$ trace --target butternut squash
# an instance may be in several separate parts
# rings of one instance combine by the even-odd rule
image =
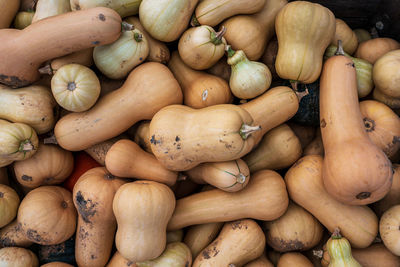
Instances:
[[[395,255],[400,256],[400,244],[399,239],[400,231],[399,227],[400,221],[400,205],[395,205],[385,211],[380,219],[379,226],[379,232],[382,240],[385,246]]]
[[[363,59],[373,64],[382,56],[390,51],[398,49],[400,49],[400,43],[393,39],[389,38],[375,38],[370,40],[360,43],[355,53],[355,57]]]
[[[9,186],[1,184],[0,185],[0,227],[3,227],[10,223],[16,217],[19,204],[20,204],[20,199],[18,195],[14,189]]]
[[[113,209],[118,225],[115,241],[117,249],[123,257],[134,262],[151,260],[160,256],[166,247],[166,230],[167,224],[170,219],[175,207],[175,198],[173,193],[168,186],[152,181],[139,181],[126,184],[120,187],[115,195],[113,202]]]
[[[261,11],[266,1],[264,0],[254,0],[250,1],[246,0],[231,1],[227,0],[201,0],[197,6],[195,12],[195,22],[201,25],[208,25],[213,27],[217,25],[225,19],[233,16],[239,14],[252,14]]]
[[[210,68],[206,70],[206,72],[214,75],[224,79],[225,81],[229,82],[230,77],[231,73],[231,68],[229,64],[227,63],[225,58],[222,58]]]
[[[154,154],[161,164],[168,169],[178,171],[183,171],[188,170],[204,162],[217,162],[233,160],[241,157],[250,151],[254,144],[253,132],[260,130],[260,126],[253,126],[253,120],[247,111],[235,105],[225,104],[211,106],[197,110],[191,108],[183,105],[170,105],[160,110],[153,118],[150,124],[151,148]]]
[[[361,206],[347,205],[340,202],[335,199],[328,193],[324,187],[322,178],[323,158],[317,155],[310,155],[299,159],[289,170],[285,176],[285,180],[290,198],[309,212],[323,225],[332,233],[337,226],[350,242],[352,247],[361,248],[368,247],[374,240],[377,234],[378,228],[378,220],[374,212],[369,208],[365,206]]]
[[[56,120],[55,116],[56,110],[56,102],[48,88],[41,86],[30,86],[16,90],[0,84],[0,93],[2,96],[0,100],[0,118],[15,122],[25,123],[34,128],[35,131],[39,134],[45,133],[51,130],[54,126]],[[13,108],[9,108],[11,103]]]
[[[307,250],[317,245],[321,241],[323,234],[323,229],[320,223],[308,212],[301,207],[294,203],[289,203],[288,209],[283,216],[273,221],[263,222],[263,229],[265,229],[268,245],[272,247],[275,250],[281,252],[285,252],[297,250]]]
[[[161,165],[153,155],[144,151],[134,142],[127,139],[121,139],[111,146],[106,155],[105,161],[105,165],[108,171],[115,176],[151,180],[169,185],[174,185],[178,177],[178,173],[167,169]]]
[[[35,155],[26,160],[14,162],[13,167],[16,179],[22,186],[30,188],[36,188],[42,185],[50,185],[59,184],[69,177],[73,170],[74,166],[74,160],[71,152],[63,149],[55,145],[47,144],[40,144]]]
[[[388,96],[395,98],[400,98],[400,85],[397,83],[400,79],[400,74],[396,70],[400,68],[400,48],[386,53],[375,62],[373,69],[373,78],[375,85],[376,89]]]
[[[248,262],[257,258],[264,252],[266,242],[265,237],[260,226],[253,220],[248,219],[230,222],[225,224],[217,238],[198,255],[194,261],[192,267],[232,266],[242,266]]]
[[[145,37],[148,43],[149,49],[149,53],[146,59],[147,61],[163,63],[163,64],[167,64],[170,58],[170,52],[166,44],[155,39],[148,33],[146,31],[140,21],[138,17],[131,16],[131,17],[126,18],[123,20],[132,25],[141,32]]]
[[[341,236],[339,232],[340,230],[336,228],[331,237],[327,242],[326,245],[330,258],[330,262],[329,267],[340,267],[344,266],[355,267],[362,267],[353,257],[351,251],[351,247],[349,242],[346,238]]]
[[[192,265],[192,256],[190,250],[184,243],[180,242],[174,242],[167,245],[163,253],[156,259],[142,262],[136,262],[136,267],[184,267]]]
[[[276,70],[280,78],[298,81],[305,83],[311,83],[317,80],[321,73],[323,56],[325,50],[328,46],[333,38],[335,33],[335,18],[333,13],[328,9],[318,4],[305,1],[296,1],[288,4],[283,7],[278,14],[275,21],[275,26],[279,47],[275,65]]]
[[[117,250],[112,257],[106,266],[107,267],[137,267],[135,263],[129,260],[124,258]]]
[[[394,98],[386,95],[376,88],[373,91],[373,98],[376,100],[385,104],[391,108],[393,109],[397,109],[400,108],[400,99]]]
[[[234,50],[243,50],[247,57],[251,60],[258,60],[262,55],[267,44],[275,32],[275,17],[282,7],[287,4],[287,0],[266,0],[262,10],[252,15],[238,15],[227,19],[220,25],[226,28],[225,38]],[[270,66],[267,67],[271,70]]]
[[[77,233],[75,241],[75,258],[79,266],[103,266],[109,261],[117,225],[115,217],[112,210],[113,199],[116,192],[126,181],[110,175],[104,167],[99,167],[91,169],[83,174],[74,186],[73,195],[74,205],[78,212]]]
[[[356,35],[358,42],[359,43],[370,40],[372,38],[370,33],[367,30],[359,28],[358,29],[354,29],[353,31]]]
[[[280,257],[278,262],[277,267],[289,267],[293,266],[300,267],[313,267],[313,265],[303,254],[296,252],[290,252],[284,254]]]
[[[251,173],[264,169],[271,169],[276,170],[285,168],[290,166],[301,157],[302,153],[301,143],[298,138],[287,124],[281,124],[281,125],[271,130],[264,135],[258,146],[243,158],[249,168]]]
[[[303,156],[310,155],[318,155],[323,156],[324,154],[324,149],[322,140],[321,133],[320,129],[318,128],[314,139],[305,147],[303,152]]]
[[[4,248],[0,249],[0,265],[6,267],[18,266],[19,267],[38,267],[39,265],[38,259],[36,255],[31,251],[27,249],[23,248],[13,247],[6,247],[8,248]]]
[[[254,121],[254,125],[261,125],[261,130],[252,134],[255,140],[255,144],[258,144],[261,139],[266,132],[290,119],[297,112],[299,105],[299,100],[295,92],[287,86],[279,86],[270,89],[265,93],[250,101],[241,105],[240,106],[250,114]]]
[[[15,247],[13,246],[22,247],[26,247],[24,248],[30,247],[33,243],[33,242],[27,239],[22,230],[21,224],[17,222],[17,218],[15,220],[4,227],[0,229],[0,247]]]
[[[70,2],[69,0],[38,0],[35,7],[35,15],[33,16],[32,23],[33,23],[45,18],[69,12],[71,11],[71,7]]]
[[[60,119],[57,123],[54,130],[57,141],[60,146],[68,150],[73,151],[83,150],[108,139],[118,135],[126,130],[136,122],[145,119],[151,119],[155,113],[163,107],[168,105],[181,103],[182,97],[180,86],[167,67],[159,63],[149,62],[141,65],[134,69],[129,75],[123,86],[119,89],[108,94],[99,99],[95,106],[86,112],[69,114]]]
[[[77,51],[98,45],[102,45],[114,42],[120,36],[121,30],[121,18],[116,12],[111,9],[100,7],[74,12],[70,12],[49,18],[30,25],[23,30],[9,29],[0,30],[1,48],[3,52],[0,57],[0,61],[5,63],[0,65],[0,83],[8,85],[12,87],[22,87],[31,84],[39,79],[38,67],[47,60],[56,58]],[[31,42],[33,37],[42,36],[35,42]]]
[[[0,10],[2,11],[2,15],[0,19],[0,29],[7,28],[9,28],[14,18],[17,13],[20,6],[20,0],[1,0],[0,3]]]
[[[268,260],[264,254],[263,255],[256,259],[250,262],[243,266],[246,267],[273,267],[274,265]]]
[[[147,32],[156,39],[165,42],[170,42],[178,39],[187,27],[192,13],[198,2],[198,0],[172,0],[167,2],[162,0],[142,0],[139,10],[139,15],[140,21]]]
[[[130,16],[133,15],[138,14],[140,4],[141,4],[142,0],[115,0],[111,1],[103,0],[70,0],[72,10],[74,11],[84,9],[88,9],[101,6],[110,8],[115,10],[122,17]]]
[[[400,165],[398,164],[393,164],[393,170],[394,170],[392,186],[390,190],[386,196],[382,199],[372,204],[372,208],[373,208],[378,217],[381,217],[384,212],[393,206],[399,204],[400,194]]]
[[[40,266],[43,267],[72,267],[74,266],[67,263],[61,262],[52,262],[48,263]]]
[[[366,205],[377,201],[385,196],[390,189],[392,182],[392,166],[386,155],[370,140],[364,126],[358,100],[356,74],[354,63],[348,58],[342,54],[330,58],[325,62],[320,81],[320,121],[322,138],[325,151],[323,173],[324,184],[327,192],[339,201],[351,205]],[[338,53],[342,52],[339,44]]]
[[[222,28],[219,32],[215,32],[215,31],[212,27],[206,25],[190,28],[184,32],[179,40],[178,47],[179,54],[183,62],[191,68],[197,70],[201,70],[209,68],[214,65],[217,61],[223,57],[225,50],[226,42],[223,36],[225,34],[226,28]]]
[[[368,136],[374,144],[378,146],[389,158],[393,158],[400,149],[400,119],[396,113],[386,105],[374,100],[367,100],[360,102],[360,111],[362,115],[365,128],[367,132]]]
[[[224,191],[231,192],[236,192],[242,190],[247,184],[250,178],[250,172],[248,167],[246,163],[240,159],[236,159],[238,160],[224,162],[210,163],[204,163],[197,166],[185,172],[190,178],[197,183],[202,184],[207,183],[211,185]]]
[[[232,103],[233,97],[229,86],[227,82],[221,78],[201,71],[197,71],[190,68],[183,62],[177,51],[174,51],[169,62],[168,66],[178,81],[182,89],[184,98],[183,103],[188,106],[194,108],[203,108],[209,106],[220,104],[225,104]]]
[[[35,13],[32,11],[21,11],[16,14],[13,25],[14,25],[14,28],[22,30],[23,29],[30,25],[32,22],[33,17]]]
[[[336,28],[335,35],[331,43],[331,44],[336,45],[337,45],[338,40],[342,40],[343,49],[345,52],[351,55],[356,51],[358,44],[358,40],[356,35],[350,27],[343,20],[336,18]]]
[[[190,195],[177,201],[174,213],[168,224],[168,230],[180,229],[190,225],[214,222],[223,222],[245,218],[250,218],[260,220],[273,220],[279,218],[286,211],[288,204],[288,198],[284,182],[279,174],[271,170],[262,170],[253,174],[251,179],[248,184],[243,190],[233,193],[225,192],[219,189],[215,189]]]
[[[216,238],[224,224],[223,222],[219,222],[215,223],[208,223],[190,226],[187,231],[183,241],[189,248],[191,252],[193,259],[195,259],[201,251],[205,248]]]

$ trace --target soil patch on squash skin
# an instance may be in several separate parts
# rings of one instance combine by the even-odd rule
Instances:
[[[41,259],[47,259],[52,258],[60,254],[61,254],[65,253],[66,249],[65,243],[63,241],[63,243],[55,245],[46,246],[42,246],[39,252],[41,254],[39,255]]]
[[[16,243],[8,237],[3,237],[5,238],[1,238],[0,241],[0,247],[12,247],[16,246]]]
[[[238,221],[231,223],[231,226],[233,230],[240,229],[242,229],[244,227],[246,229],[248,229],[248,226],[247,225],[243,225],[242,222],[243,221]]]
[[[26,234],[27,238],[31,241],[39,244],[43,243],[47,243],[48,241],[48,240],[42,237],[37,231],[32,229],[28,229],[26,232]]]
[[[19,77],[15,76],[10,76],[2,74],[0,74],[0,83],[7,85],[13,88],[18,88],[23,87],[31,83],[30,81],[20,79]]]
[[[82,194],[81,191],[78,191],[75,199],[78,209],[78,211],[82,218],[84,222],[89,223],[91,223],[90,218],[90,217],[94,216],[97,211],[96,209],[97,203],[93,203],[91,199],[85,199]]]
[[[206,259],[211,259],[209,258],[217,256],[220,251],[217,249],[218,241],[214,241],[216,242],[213,242],[210,248],[206,249],[202,252],[202,256]]]
[[[283,240],[279,238],[274,238],[271,240],[271,244],[272,242],[274,248],[279,248],[279,251],[282,252],[286,252],[296,250],[300,250],[304,249],[305,245],[301,241],[297,239],[293,240]]]

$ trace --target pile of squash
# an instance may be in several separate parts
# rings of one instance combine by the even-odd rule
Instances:
[[[400,43],[394,39],[376,36],[363,29],[352,29],[323,5],[304,1],[266,0],[0,0],[0,266],[159,267],[288,267],[329,266],[400,267]]]

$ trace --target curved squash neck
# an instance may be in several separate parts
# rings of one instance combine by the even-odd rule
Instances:
[[[266,0],[265,4],[262,10],[259,12],[251,16],[261,25],[261,27],[264,29],[268,30],[272,36],[272,31],[274,32],[275,17],[282,7],[287,4],[287,0]]]
[[[185,64],[180,57],[178,53],[178,52],[175,51],[172,55],[170,60],[168,64],[168,66],[181,85],[183,90],[189,87],[193,81],[204,75],[201,71],[197,71],[192,69],[186,65]]]

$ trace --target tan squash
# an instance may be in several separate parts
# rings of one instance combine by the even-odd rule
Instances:
[[[33,242],[27,239],[22,230],[21,224],[17,222],[17,218],[15,220],[4,227],[0,229],[0,247],[15,247],[13,246],[22,247],[26,247],[24,248],[30,247],[33,243]]]
[[[11,222],[16,217],[19,204],[20,204],[20,199],[18,195],[14,189],[6,185],[0,184],[0,228],[5,226]]]
[[[72,267],[74,266],[67,263],[61,262],[52,262],[48,263],[40,266],[43,267]]]
[[[172,0],[167,2],[162,0],[142,0],[139,10],[139,15],[140,21],[147,32],[155,39],[165,42],[170,42],[178,39],[187,27],[191,16],[199,0]]]
[[[132,25],[141,32],[145,37],[148,43],[149,49],[149,53],[146,59],[147,61],[163,63],[163,64],[167,64],[170,58],[170,52],[166,44],[155,39],[148,33],[147,33],[145,29],[141,23],[138,17],[131,16],[131,17],[126,18],[123,20]]]
[[[118,14],[122,17],[130,16],[133,15],[138,14],[140,4],[143,0],[115,0],[111,1],[105,0],[70,0],[72,10],[75,11],[75,10],[88,9],[95,7],[101,6],[106,7],[113,9],[118,12]]]
[[[352,250],[351,246],[349,242],[345,237],[340,234],[340,229],[336,228],[332,234],[332,235],[328,240],[326,244],[326,248],[328,252],[330,258],[330,262],[329,267],[340,267],[344,266],[355,267],[362,267],[358,262],[352,255]]]
[[[359,43],[370,40],[371,39],[372,39],[371,35],[368,31],[364,29],[358,28],[359,29],[354,29],[353,31],[356,35],[358,42]]]
[[[15,176],[18,182],[25,187],[32,188],[36,188],[42,185],[53,185],[62,183],[72,173],[74,166],[74,160],[71,152],[63,149],[55,145],[40,144],[37,151],[34,156],[26,160],[14,162],[13,168],[14,170]]]
[[[399,243],[400,230],[399,226],[400,222],[400,205],[398,204],[393,206],[383,213],[382,217],[380,219],[379,226],[379,230],[380,236],[385,246],[395,255],[400,256],[400,241]]]
[[[48,88],[41,86],[30,86],[16,90],[0,84],[0,93],[2,96],[0,100],[0,118],[15,122],[25,123],[34,128],[39,135],[47,132],[53,128],[56,121],[55,115],[56,109],[56,102]],[[9,108],[11,103],[14,108]]]
[[[97,161],[100,165],[105,166],[105,159],[108,151],[111,147],[114,144],[118,141],[122,139],[128,138],[128,136],[124,134],[122,134],[116,137],[112,138],[111,138],[98,144],[92,146],[86,149],[85,148],[85,152],[89,154],[93,159]]]
[[[261,58],[260,57],[261,62],[262,62],[267,65],[271,73],[273,79],[279,78],[275,68],[275,64],[278,51],[278,42],[276,38],[273,38],[273,39],[269,41]]]
[[[79,266],[103,266],[109,261],[117,225],[115,217],[112,210],[113,199],[116,191],[126,182],[112,175],[103,167],[97,167],[89,170],[82,175],[74,186],[73,195],[73,199],[75,207],[78,211],[77,234],[75,238],[75,258]]]
[[[400,107],[400,99],[394,98],[386,95],[376,88],[373,91],[373,96],[374,100],[376,100],[385,104],[391,108],[394,109],[399,109]]]
[[[248,183],[250,179],[250,171],[246,163],[240,159],[231,161],[212,163],[204,163],[197,166],[185,172],[194,182],[201,184],[209,184],[224,191],[229,192],[236,192],[242,190]]]
[[[22,160],[27,159],[31,157],[36,153],[39,141],[36,133],[34,129],[26,124],[22,123],[11,123],[5,120],[0,119],[0,167],[8,165],[16,160]]]
[[[171,231],[167,231],[167,241],[168,245],[169,243],[178,242],[182,242],[184,234],[183,230],[181,229],[177,229],[179,230]]]
[[[264,251],[266,242],[265,237],[260,226],[254,221],[254,220],[246,219],[230,222],[225,224],[217,238],[198,255],[194,261],[192,267],[231,266],[242,266],[248,262],[261,256]]]
[[[133,141],[137,144],[145,151],[152,154],[150,139],[151,139],[149,132],[150,121],[145,121],[139,122],[130,136]]]
[[[70,2],[69,0],[38,0],[35,7],[35,14],[32,20],[32,23],[36,22],[45,18],[69,12],[71,11],[71,7]]]
[[[176,206],[174,213],[168,225],[169,230],[180,229],[190,225],[214,222],[224,222],[246,218],[250,218],[260,220],[273,220],[279,218],[286,211],[288,204],[287,194],[285,185],[280,175],[272,170],[262,170],[253,174],[251,179],[248,184],[243,190],[233,193],[225,192],[219,189],[214,189],[207,191],[194,194],[178,200]]]
[[[187,231],[183,241],[186,245],[190,248],[193,259],[195,259],[201,251],[205,248],[216,238],[224,224],[223,222],[219,222],[215,223],[208,223],[190,226]]]
[[[298,81],[305,83],[311,83],[317,80],[321,73],[323,56],[325,50],[332,40],[335,33],[335,18],[333,13],[328,9],[318,4],[305,1],[294,1],[284,6],[277,15],[275,22],[276,33],[279,45],[278,53],[275,64],[276,70],[280,78]]]
[[[357,89],[356,72],[352,60],[344,56],[339,44],[338,55],[330,58],[325,62],[320,81],[320,121],[322,138],[325,152],[324,158],[323,177],[325,188],[334,198],[346,204],[355,205],[366,205],[377,201],[385,196],[390,189],[392,182],[392,166],[386,155],[369,138],[365,128],[359,106]]]
[[[266,0],[262,10],[252,15],[238,15],[227,19],[220,25],[226,28],[225,38],[234,50],[243,50],[247,57],[251,60],[258,60],[262,56],[267,44],[275,32],[275,17],[282,7],[287,4],[287,0]],[[271,70],[270,66],[267,67]]]
[[[267,242],[273,249],[280,252],[284,252],[300,250],[302,251],[310,249],[315,246],[321,241],[323,234],[323,228],[316,218],[315,218],[308,212],[296,204],[291,202],[285,214],[276,220],[267,222],[263,222],[263,228],[266,232]]]
[[[393,164],[393,168],[394,172],[393,176],[393,180],[391,188],[387,195],[382,199],[372,204],[372,208],[373,208],[378,217],[381,217],[384,212],[393,206],[400,204],[399,200],[400,198],[400,165],[398,164]]]
[[[284,86],[279,86],[270,89],[266,92],[258,97],[240,106],[250,114],[254,121],[254,125],[261,125],[261,130],[252,134],[257,142],[254,143],[258,144],[265,133],[288,120],[297,112],[299,105],[299,100],[295,92],[291,88]]]
[[[108,171],[115,176],[151,180],[169,185],[174,185],[178,177],[178,173],[167,169],[151,154],[142,150],[136,143],[127,139],[122,139],[113,144],[106,154],[105,165]]]
[[[99,99],[95,106],[88,111],[80,113],[74,113],[66,115],[58,121],[54,129],[58,144],[65,149],[72,151],[76,151],[85,149],[115,136],[123,132],[138,121],[146,119],[151,119],[155,113],[163,107],[168,105],[181,103],[182,97],[180,86],[167,67],[159,63],[149,62],[139,66],[132,71],[121,88],[110,93]]]
[[[244,265],[244,267],[272,267],[274,266],[267,258],[264,254],[262,256]]]
[[[370,40],[360,43],[355,53],[355,57],[363,59],[373,64],[382,56],[390,51],[398,49],[400,49],[400,43],[393,39],[389,38],[375,38]]]
[[[178,171],[183,171],[188,170],[204,162],[216,162],[227,161],[237,159],[248,153],[254,145],[254,138],[251,134],[261,128],[253,124],[253,120],[248,112],[238,106],[229,104],[222,104],[207,107],[198,110],[182,105],[170,105],[160,110],[152,119],[150,125],[151,147],[154,154],[161,164],[168,169]]]
[[[67,240],[75,233],[76,227],[76,220],[77,214],[73,205],[71,193],[67,190],[58,186],[41,186],[29,192],[21,202],[18,210],[17,221],[21,226],[25,236],[32,242],[43,245],[52,245],[61,243]]]
[[[374,212],[369,208],[365,206],[356,206],[344,204],[338,201],[328,194],[323,184],[322,175],[323,157],[316,155],[310,155],[299,159],[289,170],[285,176],[285,180],[290,198],[300,206],[309,212],[323,225],[331,232],[338,226],[342,233],[350,242],[353,248],[364,248],[369,246],[374,240],[378,231],[378,220]]]
[[[191,68],[197,70],[203,70],[209,68],[214,65],[217,61],[223,57],[227,43],[223,36],[226,32],[226,28],[222,28],[218,33],[213,28],[204,24],[203,26],[195,27],[190,28],[183,33],[179,40],[178,49],[180,57],[184,63]]]
[[[324,154],[324,150],[321,133],[320,128],[317,128],[316,135],[315,133],[315,138],[304,148],[303,152],[303,156],[310,155],[318,155],[323,156]]]
[[[378,59],[375,63],[373,67],[373,77],[375,88],[384,94],[390,97],[396,98],[400,98],[400,86],[398,82],[400,79],[400,75],[398,71],[397,71],[400,67],[400,46],[399,49],[391,51],[386,53]]]
[[[231,68],[230,66],[225,58],[222,58],[210,68],[205,72],[212,74],[221,78],[228,82],[229,82],[230,77],[231,73]]]
[[[16,14],[13,25],[14,25],[14,28],[22,30],[23,29],[30,25],[32,22],[33,17],[35,13],[32,11],[21,11]]]
[[[9,185],[9,180],[7,172],[7,168],[3,167],[1,167],[0,170],[0,184],[7,185]]]
[[[209,106],[220,104],[225,104],[232,103],[233,97],[229,86],[227,82],[221,78],[204,72],[191,69],[183,62],[177,51],[174,51],[168,64],[169,69],[171,70],[178,81],[182,89],[184,99],[183,103],[188,106],[194,108],[203,108]]]
[[[301,144],[299,139],[287,124],[281,124],[281,125],[271,130],[264,135],[258,146],[243,158],[249,167],[251,174],[262,169],[269,169],[276,170],[289,167],[302,156],[302,151]]]
[[[151,260],[160,256],[166,247],[166,232],[167,224],[171,217],[175,207],[175,198],[171,189],[165,185],[152,181],[142,181],[140,180],[121,186],[115,195],[113,202],[113,209],[118,225],[115,241],[117,249],[123,257],[134,262]]]
[[[14,18],[17,13],[20,6],[20,0],[1,0],[0,3],[0,10],[2,11],[2,15],[0,19],[0,29],[7,28],[9,28]]]
[[[156,259],[142,262],[136,262],[136,267],[184,267],[192,265],[192,256],[190,250],[184,243],[180,242],[175,242],[167,245],[163,253]]]
[[[280,257],[278,262],[277,267],[290,267],[294,266],[299,267],[313,267],[313,265],[303,254],[296,252],[290,252],[284,254]]]
[[[400,119],[396,113],[386,105],[374,100],[366,100],[361,102],[360,103],[360,109],[368,136],[374,144],[378,146],[389,158],[393,158],[400,149]]]
[[[314,139],[315,135],[315,127],[306,125],[301,125],[303,124],[296,123],[289,121],[287,124],[293,131],[299,139],[301,144],[301,146],[303,149]]]
[[[335,35],[331,43],[331,44],[336,45],[337,45],[338,40],[342,40],[343,49],[345,52],[351,55],[356,51],[358,44],[358,40],[356,35],[350,27],[343,20],[336,18],[336,28]]]
[[[1,48],[3,52],[0,57],[0,61],[5,63],[0,66],[0,83],[15,87],[22,87],[31,84],[39,79],[39,72],[37,71],[40,65],[47,60],[56,58],[77,51],[98,45],[102,45],[114,42],[120,36],[121,30],[121,18],[116,12],[111,9],[100,7],[74,12],[70,12],[49,18],[30,25],[23,30],[7,29],[0,31],[0,38],[2,39]],[[42,36],[35,42],[31,42],[32,37]],[[14,49],[17,45],[18,49]]]
[[[216,26],[225,19],[233,16],[239,14],[252,14],[261,11],[266,1],[264,0],[254,0],[250,1],[246,0],[231,1],[227,0],[201,0],[195,10],[194,16],[194,21],[199,24],[202,25]]]
[[[24,248],[14,247],[6,247],[8,248],[4,248],[0,249],[0,265],[6,267],[37,267],[39,266],[39,262],[37,257],[33,252],[29,250]]]
[[[129,260],[124,258],[117,250],[112,257],[106,266],[107,267],[137,267],[135,263]]]

